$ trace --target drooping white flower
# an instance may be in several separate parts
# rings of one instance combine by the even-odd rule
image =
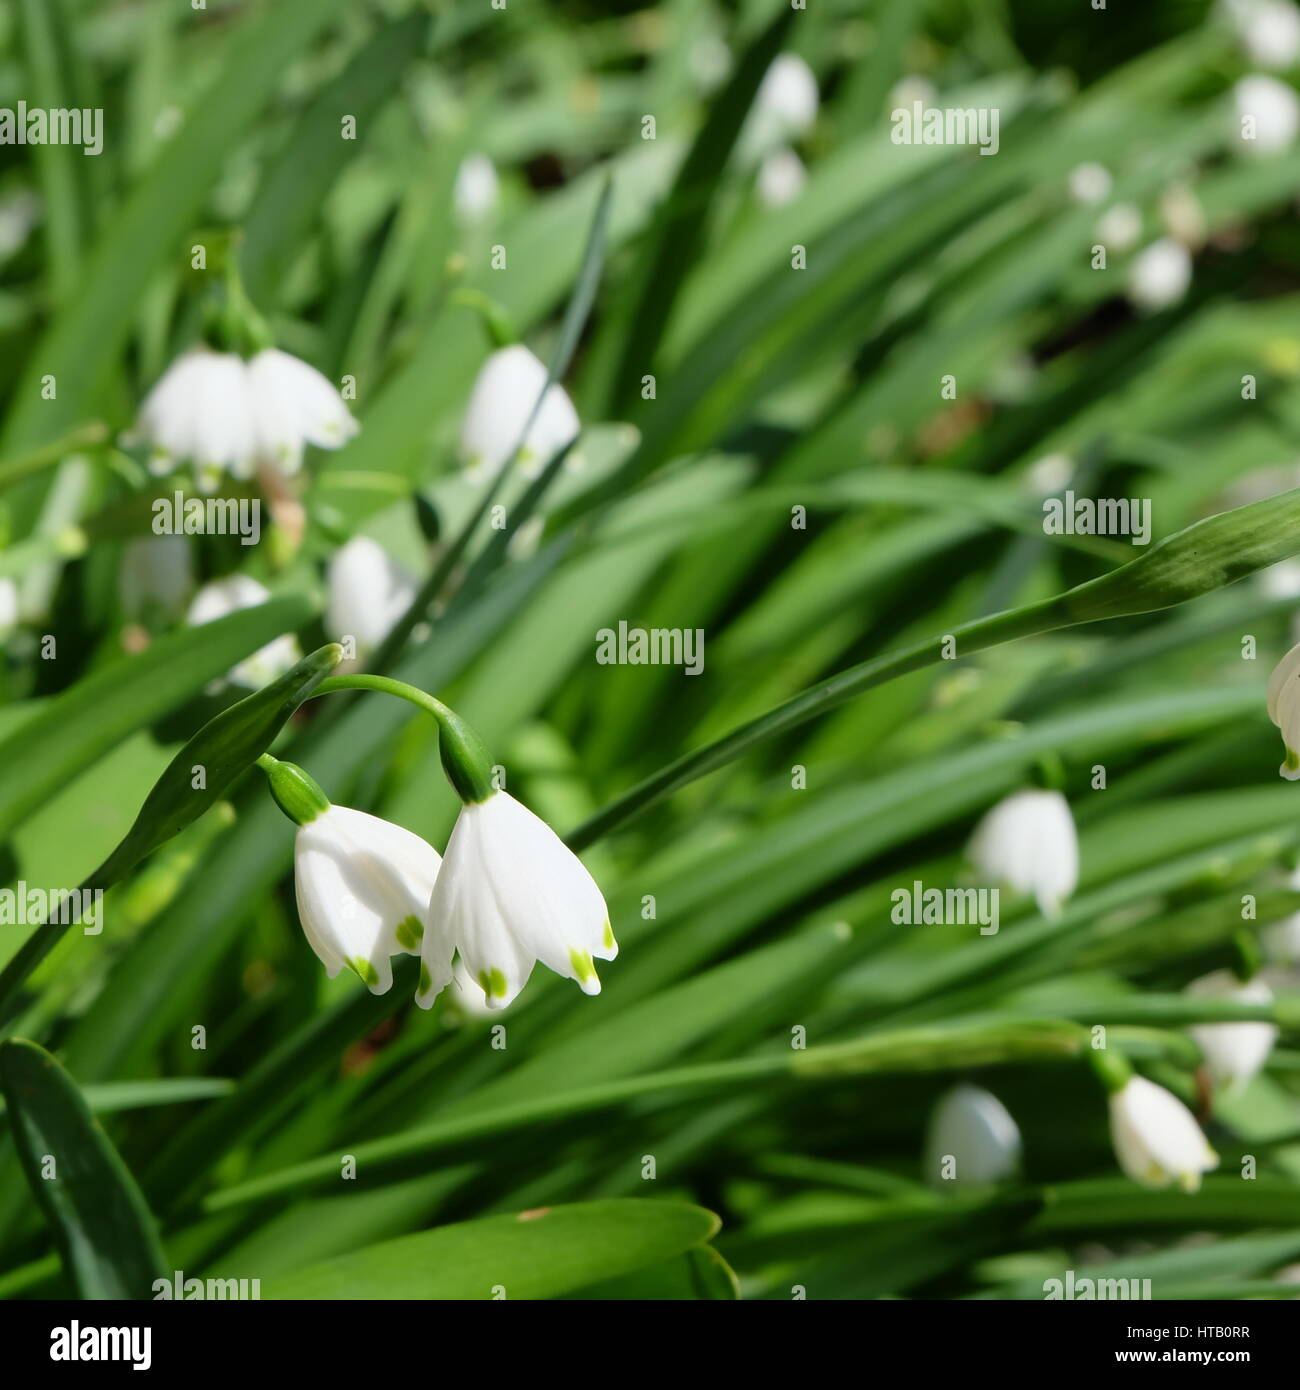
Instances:
[[[1284,742],[1285,758],[1279,770],[1282,777],[1288,780],[1300,780],[1300,643],[1296,644],[1279,661],[1270,676],[1266,693],[1266,705],[1269,718],[1280,731]]]
[[[1262,1068],[1276,1041],[1279,1032],[1275,1025],[1264,1021],[1195,1025],[1190,1030],[1203,1055],[1212,1080],[1219,1085],[1240,1089]],[[1185,991],[1194,997],[1229,1000],[1241,1003],[1269,1004],[1274,997],[1266,983],[1258,977],[1244,983],[1228,970],[1219,970],[1192,982]]]
[[[1219,1161],[1190,1111],[1174,1094],[1136,1074],[1108,1097],[1112,1141],[1120,1166],[1127,1175],[1146,1186],[1163,1187],[1175,1181],[1188,1192],[1198,1189],[1202,1173],[1214,1169]]]
[[[249,576],[234,574],[205,584],[194,597],[186,617],[187,625],[197,626],[214,621],[231,613],[267,602],[272,597],[265,587]],[[229,671],[227,678],[231,683],[256,690],[273,680],[293,666],[302,656],[296,638],[290,633],[275,638]]]
[[[1077,166],[1070,171],[1067,182],[1071,197],[1077,202],[1084,204],[1100,203],[1109,196],[1113,183],[1112,175],[1105,166],[1095,162],[1087,162]]]
[[[314,368],[293,355],[271,347],[258,352],[247,364],[257,440],[258,459],[289,475],[300,469],[305,446],[309,444],[328,449],[339,448],[360,429],[333,384]]]
[[[457,215],[462,222],[472,224],[483,220],[496,209],[499,198],[499,182],[496,169],[492,161],[483,154],[471,153],[465,156],[458,169],[453,190],[453,202]]]
[[[1300,127],[1300,100],[1292,87],[1276,78],[1261,74],[1253,74],[1239,80],[1232,89],[1238,130],[1244,153],[1265,156],[1281,153],[1291,146]]]
[[[154,473],[165,474],[178,462],[193,461],[201,490],[213,491],[225,470],[242,479],[253,476],[257,444],[250,385],[245,363],[237,354],[217,352],[201,344],[178,357],[147,395],[140,409],[136,433],[153,446],[149,466]]]
[[[12,579],[0,576],[0,639],[6,638],[18,623],[19,617],[19,594],[17,585]]]
[[[225,471],[240,479],[250,479],[260,463],[290,474],[299,468],[306,444],[337,449],[359,428],[333,386],[316,370],[290,354],[269,347],[248,360],[200,345],[179,356],[151,390],[141,408],[135,434],[152,445],[151,470],[164,474],[178,462],[193,461],[200,489],[213,492]]]
[[[1142,218],[1138,209],[1130,203],[1118,203],[1106,211],[1098,221],[1096,230],[1099,241],[1111,252],[1121,254],[1136,246],[1142,234]]]
[[[999,1182],[1013,1175],[1019,1166],[1021,1147],[1021,1132],[1006,1107],[990,1091],[964,1083],[947,1092],[938,1102],[931,1117],[927,1145],[926,1173],[931,1182],[953,1181],[960,1184],[987,1184]],[[952,1163],[951,1176],[944,1168],[950,1159]]]
[[[152,535],[131,540],[123,549],[119,583],[121,603],[124,614],[130,621],[139,621],[153,613],[164,619],[173,619],[183,612],[193,586],[190,544],[187,537],[176,535]]]
[[[991,809],[976,826],[968,851],[972,863],[982,878],[1007,885],[1016,892],[1032,894],[1042,914],[1054,917],[1074,891],[1078,881],[1078,841],[1074,822],[1065,796],[1054,790],[1028,788],[1011,794]]]
[[[374,994],[385,993],[392,985],[391,956],[420,953],[429,900],[434,890],[441,862],[437,850],[406,829],[355,809],[332,805],[297,830],[295,841],[295,887],[299,916],[309,943],[332,979],[346,966],[354,971]]]
[[[740,139],[742,158],[748,162],[758,159],[772,150],[797,140],[807,133],[815,123],[819,106],[819,93],[816,77],[805,61],[796,55],[785,53],[773,60],[760,84]]]
[[[324,623],[327,634],[337,642],[353,638],[357,658],[363,658],[379,647],[413,600],[416,592],[415,582],[389,555],[379,543],[367,536],[354,536],[330,558],[327,576],[328,595]]]
[[[759,168],[756,187],[759,199],[768,208],[781,207],[797,198],[806,184],[806,170],[798,155],[787,147],[782,147],[765,156]]]
[[[577,981],[584,993],[595,994],[601,990],[593,960],[613,960],[618,952],[602,893],[582,863],[546,823],[505,792],[496,791],[481,802],[465,802],[451,834],[430,905],[422,959],[425,968],[417,1002],[428,1008],[439,990],[452,978],[452,951],[458,951],[471,978],[478,983],[488,1004],[495,1009],[509,1004],[523,988],[537,960],[559,974]]]
[[[460,436],[461,459],[471,471],[494,475],[511,457],[547,380],[547,369],[535,355],[520,343],[494,351],[481,367],[466,408]],[[548,389],[528,433],[519,461],[526,474],[538,472],[558,451],[578,436],[581,427],[577,413],[566,391],[557,382]]]
[[[1171,306],[1183,298],[1191,284],[1192,266],[1190,254],[1181,244],[1169,238],[1160,238],[1145,248],[1134,260],[1129,270],[1127,290],[1130,301],[1141,311],[1155,312]]]
[[[1220,7],[1234,30],[1237,39],[1249,60],[1262,67],[1282,69],[1292,66],[1300,54],[1300,11],[1288,0],[1227,0]]]

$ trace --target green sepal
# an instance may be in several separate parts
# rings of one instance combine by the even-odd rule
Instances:
[[[1089,1049],[1087,1056],[1094,1072],[1109,1096],[1118,1093],[1133,1077],[1133,1069],[1127,1058],[1117,1049],[1111,1048]]]

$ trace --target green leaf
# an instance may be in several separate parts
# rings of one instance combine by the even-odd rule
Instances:
[[[82,1298],[100,1300],[148,1298],[154,1280],[165,1276],[166,1261],[152,1217],[128,1169],[95,1120],[73,1080],[48,1053],[30,1041],[12,1039],[0,1044],[0,1080],[29,1186],[55,1232],[66,1271]]]
[[[449,1300],[537,1299],[557,1297],[590,1283],[648,1266],[703,1244],[715,1234],[720,1223],[710,1212],[683,1203],[613,1199],[473,1220],[400,1238],[270,1281],[262,1293],[268,1299]]]

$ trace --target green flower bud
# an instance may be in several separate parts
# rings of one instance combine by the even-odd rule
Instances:
[[[308,824],[329,809],[331,804],[324,792],[305,770],[295,764],[276,759],[269,754],[263,754],[256,762],[266,773],[271,792],[277,804],[287,817],[299,826]]]

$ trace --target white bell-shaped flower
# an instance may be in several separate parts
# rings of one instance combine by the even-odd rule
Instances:
[[[981,878],[1010,887],[1014,892],[1031,894],[1044,915],[1055,916],[1076,888],[1078,879],[1078,844],[1076,828],[1066,799],[1058,791],[1030,788],[1011,794],[991,809],[976,826],[967,853]]]
[[[1269,718],[1280,731],[1284,742],[1285,758],[1279,770],[1282,777],[1288,780],[1300,780],[1300,642],[1285,654],[1271,673],[1266,692],[1266,702]]]
[[[1214,1169],[1219,1161],[1190,1111],[1174,1094],[1136,1074],[1108,1097],[1112,1140],[1120,1166],[1129,1177],[1147,1186],[1164,1187],[1175,1181],[1188,1192],[1199,1188],[1202,1173]]]
[[[796,54],[782,53],[771,63],[758,89],[741,138],[741,150],[752,158],[760,157],[773,149],[797,140],[808,132],[815,122],[819,107],[819,92],[816,77],[806,62]]]
[[[348,410],[337,388],[318,371],[293,355],[272,347],[258,352],[247,365],[260,460],[288,475],[299,471],[307,444],[328,449],[340,448],[360,427]]]
[[[1266,1021],[1194,1025],[1190,1030],[1205,1059],[1206,1066],[1215,1084],[1239,1089],[1252,1079],[1264,1065],[1277,1039],[1278,1027]],[[1189,984],[1186,992],[1194,997],[1229,1000],[1240,1003],[1270,1004],[1273,1000],[1272,992],[1264,981],[1258,978],[1243,983],[1230,970],[1218,970]]]
[[[1019,1128],[1005,1106],[990,1091],[964,1083],[952,1089],[938,1101],[931,1118],[926,1149],[926,1176],[931,1182],[942,1186],[949,1182],[973,1185],[997,1183],[1014,1175],[1019,1165],[1022,1144]]]
[[[471,393],[462,424],[460,443],[461,458],[470,471],[495,475],[512,456],[547,379],[547,369],[535,355],[520,343],[498,349],[483,363]],[[524,440],[519,462],[525,473],[535,473],[580,433],[580,420],[568,395],[558,383],[550,385]]]
[[[306,937],[331,978],[346,966],[354,971],[374,994],[385,993],[392,985],[391,956],[420,953],[428,906],[439,872],[441,858],[433,847],[406,829],[358,810],[332,805],[298,828],[295,841],[295,887],[299,915]]]
[[[354,536],[330,558],[327,576],[328,597],[324,621],[326,633],[340,643],[352,638],[357,659],[362,659],[379,647],[413,600],[416,592],[415,581],[400,568],[379,543],[367,536]]]
[[[1186,248],[1170,238],[1159,238],[1136,256],[1129,269],[1127,284],[1128,297],[1134,306],[1144,312],[1153,313],[1171,306],[1183,298],[1191,284],[1192,264],[1190,255]]]
[[[176,535],[152,535],[129,541],[124,547],[119,578],[119,589],[123,612],[129,620],[138,621],[154,614],[163,619],[173,619],[185,610],[193,585],[190,542],[187,537]]]
[[[167,370],[143,401],[134,434],[152,445],[149,467],[157,474],[166,474],[177,462],[193,461],[201,490],[213,491],[226,470],[238,478],[252,477],[257,453],[257,437],[251,388],[246,365],[237,354],[217,352],[201,344],[181,355]]]
[[[537,960],[559,974],[575,980],[587,995],[601,990],[593,960],[613,960],[618,952],[602,893],[582,863],[546,823],[505,792],[497,791],[481,802],[465,802],[453,829],[430,905],[423,958],[428,986],[423,983],[416,1001],[426,1008],[452,976],[451,959],[455,949],[491,1007],[502,1008],[519,995]]]
[[[777,208],[785,205],[798,197],[806,184],[806,169],[798,155],[787,147],[782,147],[765,156],[759,168],[756,187],[759,199],[766,207]]]
[[[1239,136],[1244,153],[1262,156],[1279,154],[1291,146],[1300,127],[1300,100],[1292,87],[1276,78],[1261,74],[1253,74],[1239,80],[1233,88],[1233,99]]]
[[[464,223],[472,224],[485,220],[495,209],[499,200],[499,179],[493,162],[484,155],[472,153],[465,156],[458,169],[453,188],[453,202],[458,218]]]
[[[1080,204],[1095,204],[1104,201],[1109,195],[1113,186],[1113,179],[1108,169],[1102,164],[1095,162],[1087,162],[1074,167],[1068,175],[1067,183],[1071,198]]]
[[[1131,203],[1117,203],[1106,211],[1098,221],[1096,231],[1098,239],[1112,254],[1123,254],[1137,245],[1142,235],[1142,219],[1140,211]]]
[[[249,576],[234,574],[205,584],[194,597],[186,617],[187,625],[197,626],[214,621],[231,613],[267,602],[272,597],[265,587]],[[227,679],[233,684],[252,689],[260,688],[284,673],[300,659],[301,654],[296,638],[290,633],[275,638],[241,662],[228,673]]]
[[[1228,20],[1243,51],[1252,63],[1262,67],[1281,69],[1290,68],[1300,56],[1300,12],[1290,0],[1226,0],[1219,7]]]

